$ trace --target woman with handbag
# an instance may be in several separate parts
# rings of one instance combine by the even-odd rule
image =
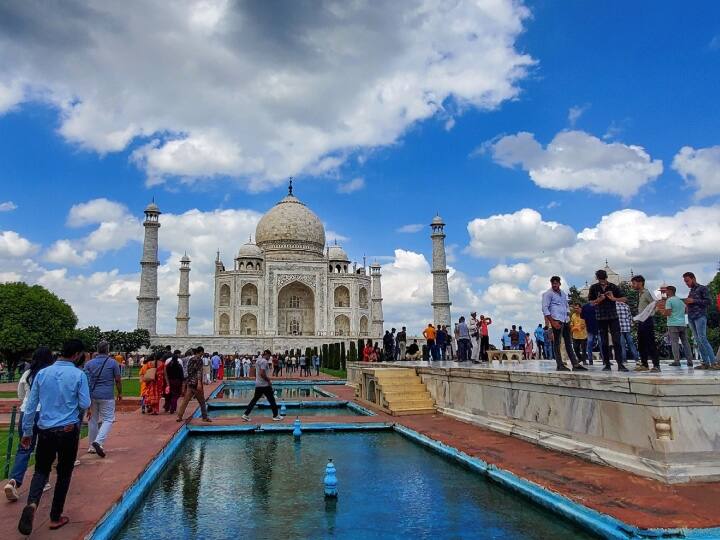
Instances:
[[[160,406],[160,400],[165,389],[164,363],[161,359],[161,355],[155,352],[150,358],[143,368],[144,372],[141,376],[141,380],[145,383],[143,395],[145,406],[145,410],[147,414],[158,415]]]

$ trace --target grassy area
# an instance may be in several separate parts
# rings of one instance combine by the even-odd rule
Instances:
[[[128,397],[136,397],[140,396],[140,383],[139,379],[122,379],[123,396]]]
[[[0,398],[17,398],[17,392],[15,391],[0,391]]]
[[[0,477],[5,478],[6,467],[8,462],[7,450],[8,446],[9,428],[5,426],[0,427]],[[13,436],[11,451],[9,458],[10,468],[11,469],[18,446],[19,438],[18,428],[15,429]],[[88,432],[87,425],[83,424],[81,431],[81,438],[86,437]],[[35,457],[33,453],[30,460],[29,466],[33,466]],[[29,478],[27,475],[25,481],[29,482]]]
[[[322,368],[321,367],[320,372],[328,375],[343,379],[347,379],[347,371],[345,370],[334,370],[326,368]]]

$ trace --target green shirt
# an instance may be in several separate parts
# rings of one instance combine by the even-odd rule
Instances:
[[[667,326],[678,326],[683,327],[686,325],[685,318],[685,304],[679,297],[674,296],[667,299],[665,305],[665,309],[671,310],[671,314],[667,318]]]
[[[638,313],[643,312],[646,307],[650,304],[655,301],[651,293],[647,289],[643,289],[639,296],[638,305]]]

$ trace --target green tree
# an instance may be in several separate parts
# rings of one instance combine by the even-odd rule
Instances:
[[[73,338],[79,339],[83,342],[88,351],[93,351],[97,349],[97,344],[102,338],[102,332],[100,328],[96,326],[90,326],[88,327],[75,329],[72,334]]]
[[[573,285],[570,288],[568,292],[568,297],[570,305],[578,303],[582,305],[586,303],[587,299],[581,295],[577,287]]]
[[[41,346],[45,346],[58,351],[64,340],[71,336],[77,322],[77,318],[71,307],[63,300],[40,285],[29,286],[23,282],[0,284],[0,354],[7,360],[9,371],[13,373],[19,360]]]

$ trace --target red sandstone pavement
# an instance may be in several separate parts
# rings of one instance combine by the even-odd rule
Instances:
[[[713,503],[720,495],[720,484],[668,485],[550,450],[476,426],[440,415],[390,416],[372,407],[378,414],[373,417],[352,416],[304,417],[302,424],[336,422],[395,422],[529,480],[587,506],[641,528],[720,527],[720,514]],[[82,465],[76,469],[65,509],[72,522],[60,531],[52,532],[47,529],[48,512],[51,492],[45,494],[36,518],[36,531],[31,538],[71,539],[84,537],[143,471],[147,465],[167,443],[180,426],[169,416],[148,417],[135,413],[120,413],[108,443],[109,454],[105,460],[81,452]],[[0,506],[0,539],[20,538],[16,527],[22,503],[9,504],[2,502]],[[350,387],[330,386],[323,387],[342,399],[351,400],[355,395]],[[238,418],[216,418],[213,425],[246,424]],[[270,423],[270,418],[258,416],[251,421],[251,425]],[[81,451],[86,451],[87,443],[85,439],[81,444]],[[30,470],[22,494],[29,484]],[[292,423],[292,416],[284,422]]]
[[[169,441],[182,424],[175,422],[175,415],[142,415],[137,411],[118,413],[106,446],[108,453],[105,459],[86,453],[88,446],[87,438],[80,441],[79,458],[82,464],[75,468],[65,510],[71,522],[57,532],[48,530],[50,503],[52,499],[52,490],[44,494],[36,515],[32,539],[50,538],[56,540],[84,538],[96,524],[141,474],[150,462]],[[5,502],[4,494],[0,494],[0,539],[7,540],[22,538],[17,529],[18,520],[24,504],[32,475],[32,469],[29,469],[20,492],[21,500],[16,503]],[[207,396],[217,385],[212,385],[206,388]],[[188,417],[196,409],[191,406],[186,413]],[[54,487],[55,475],[51,474],[50,482]]]

